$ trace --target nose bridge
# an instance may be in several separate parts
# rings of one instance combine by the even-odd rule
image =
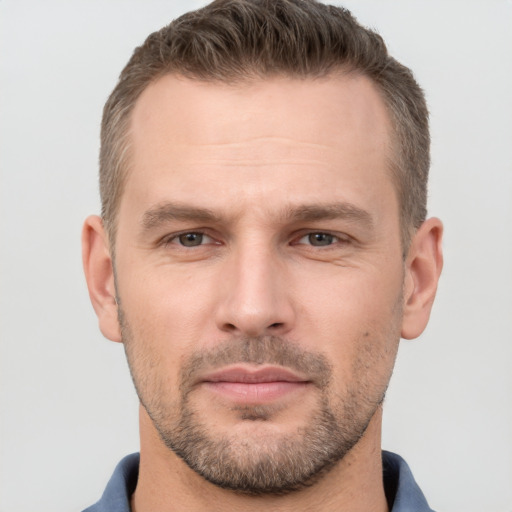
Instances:
[[[218,327],[223,330],[236,331],[240,334],[250,336],[283,333],[291,328],[293,321],[293,308],[284,283],[285,279],[285,274],[278,250],[264,236],[238,243],[233,249],[226,264],[224,277],[222,281],[222,296],[218,310]]]

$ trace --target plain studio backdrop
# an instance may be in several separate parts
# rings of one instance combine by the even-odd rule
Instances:
[[[102,339],[89,301],[81,269],[80,234],[83,218],[98,211],[97,162],[101,109],[131,51],[149,34],[183,12],[203,4],[196,1],[47,1],[0,0],[1,273],[0,512],[75,512],[99,499],[114,466],[124,455],[138,450],[137,402],[121,346]],[[393,55],[410,67],[425,90],[430,107],[433,145],[429,213],[445,220],[445,267],[429,327],[418,341],[403,342],[385,405],[383,446],[405,457],[433,507],[440,512],[512,512],[512,3],[507,0],[350,0],[345,3],[363,24],[376,28],[383,35]]]

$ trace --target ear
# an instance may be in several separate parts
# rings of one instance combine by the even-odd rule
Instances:
[[[114,279],[113,263],[110,253],[108,238],[105,232],[101,218],[97,216],[90,216],[85,221],[82,234],[82,255],[85,275],[92,305],[98,317],[100,330],[106,338],[116,342],[121,342],[121,334],[118,319],[118,311]]]
[[[407,339],[412,339],[417,337],[423,332],[428,322],[443,264],[442,247],[442,240],[443,226],[440,220],[436,218],[432,218],[425,221],[415,234],[411,243],[406,261],[404,288],[404,305],[401,337]]]

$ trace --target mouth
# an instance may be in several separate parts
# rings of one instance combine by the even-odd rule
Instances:
[[[243,365],[239,365],[222,369],[204,376],[201,380],[200,384],[213,393],[239,405],[260,405],[272,402],[305,390],[311,382],[302,376],[282,367],[274,366],[261,367],[256,368]]]

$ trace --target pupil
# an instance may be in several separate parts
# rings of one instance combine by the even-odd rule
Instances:
[[[179,239],[181,244],[188,247],[200,245],[203,237],[201,233],[185,233],[187,234],[180,235]]]
[[[311,244],[315,246],[326,246],[332,244],[333,240],[333,236],[325,233],[315,233],[309,235],[309,239]]]

